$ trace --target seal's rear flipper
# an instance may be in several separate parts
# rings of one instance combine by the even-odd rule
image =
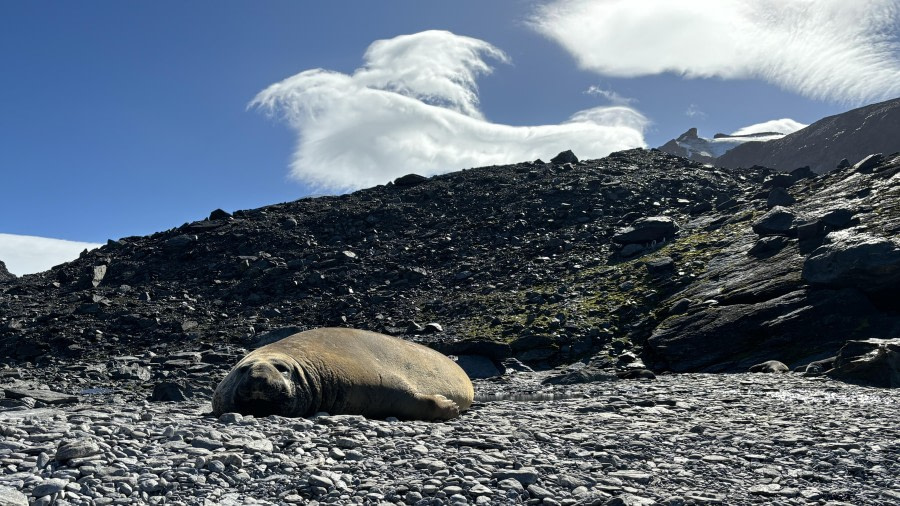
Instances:
[[[442,395],[438,395],[414,394],[417,414],[414,414],[414,418],[426,420],[447,420],[458,417],[460,413],[459,407],[456,403]]]

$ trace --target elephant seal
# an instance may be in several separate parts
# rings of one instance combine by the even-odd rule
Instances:
[[[292,417],[308,416],[323,411],[332,414],[356,414],[374,418],[396,417],[404,419],[444,420],[456,417],[470,406],[474,397],[473,386],[468,376],[455,362],[435,350],[397,338],[372,332],[345,328],[322,328],[294,334],[249,353],[230,371],[217,387],[212,400],[213,413],[217,416],[227,412],[236,412],[258,416],[277,415]]]
[[[758,373],[785,373],[790,372],[790,369],[782,362],[775,360],[770,360],[753,366],[749,368],[749,372]]]

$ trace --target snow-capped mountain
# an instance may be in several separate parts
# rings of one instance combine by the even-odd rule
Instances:
[[[671,140],[659,147],[661,151],[706,163],[715,163],[716,159],[739,145],[752,141],[762,142],[780,139],[786,134],[775,132],[765,132],[742,135],[731,135],[719,133],[710,139],[699,136],[697,128],[691,128],[675,139]]]

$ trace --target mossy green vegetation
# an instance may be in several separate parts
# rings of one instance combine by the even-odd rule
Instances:
[[[547,336],[558,342],[562,359],[579,358],[572,353],[592,354],[602,349],[625,349],[640,348],[657,324],[667,316],[667,311],[659,305],[704,274],[710,261],[719,254],[749,217],[744,217],[712,230],[700,229],[685,231],[673,241],[661,245],[637,257],[624,259],[608,254],[605,260],[591,267],[566,270],[564,275],[542,279],[540,283],[510,291],[497,290],[487,294],[468,294],[468,305],[493,309],[496,314],[467,316],[456,323],[455,330],[462,339],[508,343],[527,336]],[[668,257],[674,261],[674,270],[666,275],[654,277],[647,268],[647,263]]]

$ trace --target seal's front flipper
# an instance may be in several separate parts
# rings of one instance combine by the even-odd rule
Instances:
[[[434,395],[416,394],[415,397],[417,408],[420,412],[414,417],[425,420],[447,420],[455,418],[459,416],[460,412],[458,405],[453,401],[442,395]]]

